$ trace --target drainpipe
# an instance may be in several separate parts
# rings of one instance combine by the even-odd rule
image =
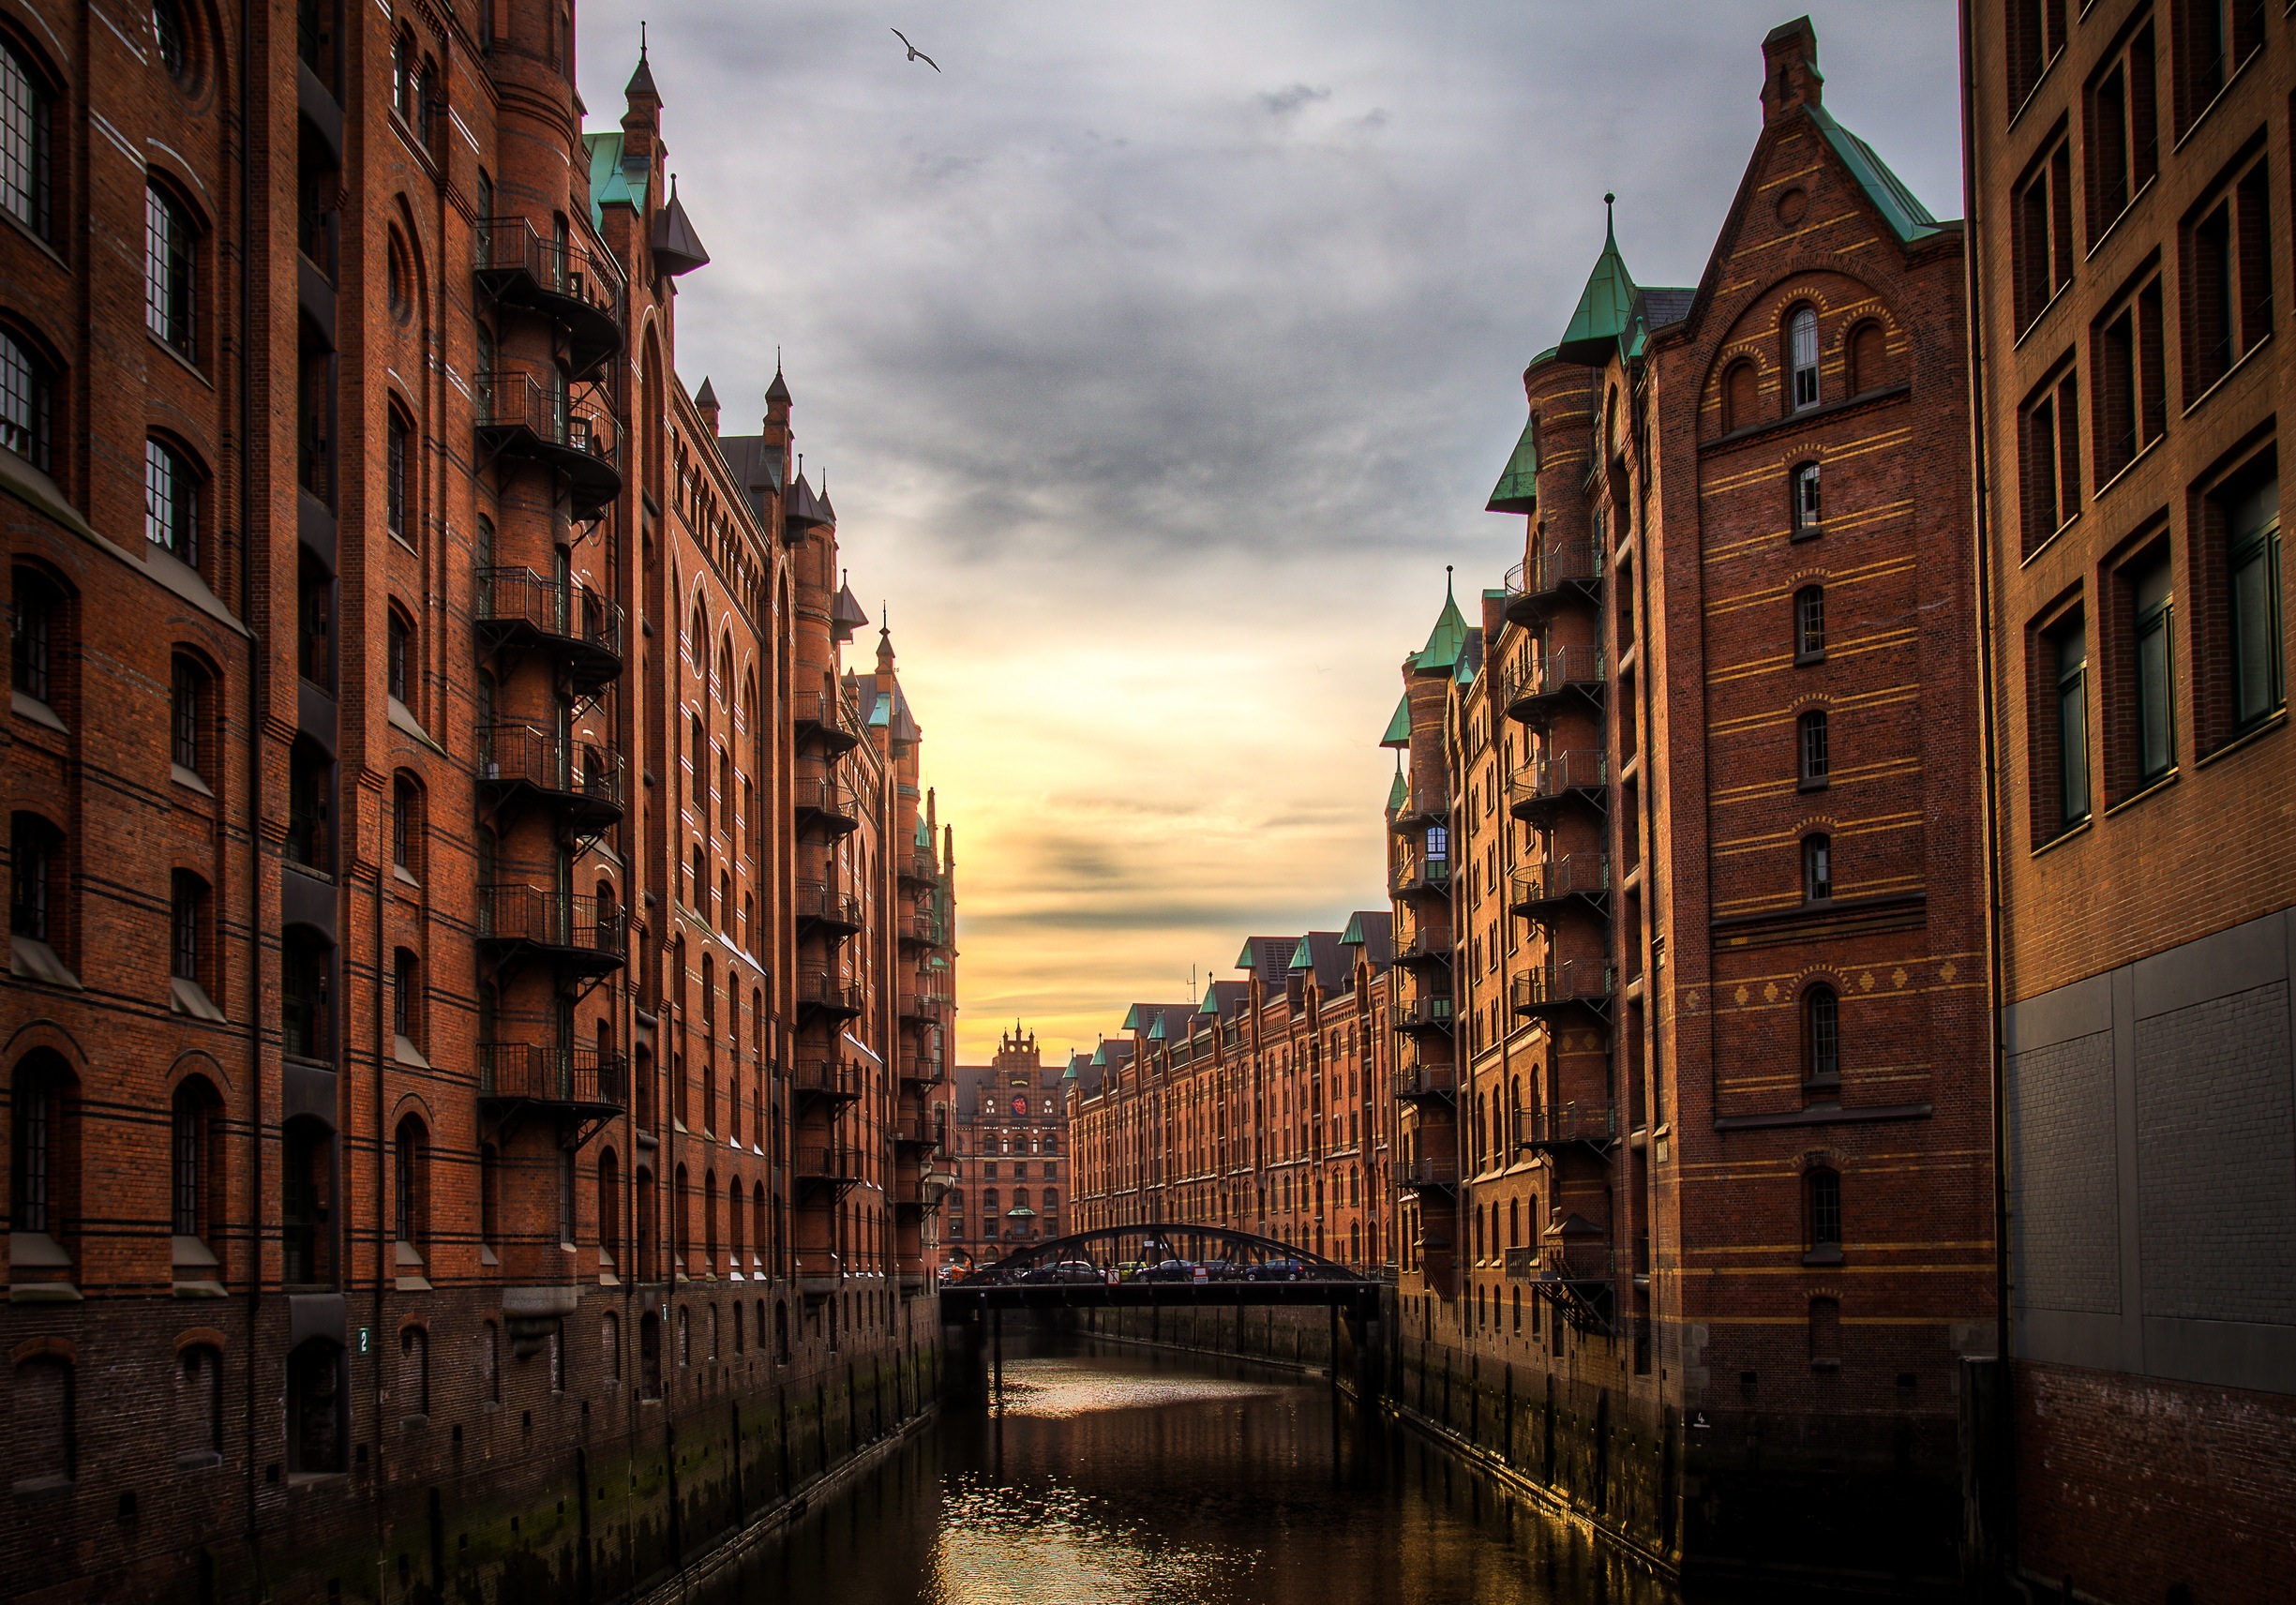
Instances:
[[[248,532],[257,526],[250,458],[253,454],[249,323],[253,322],[254,205],[248,154],[253,77],[250,64],[253,48],[252,7],[239,9],[237,111],[241,136],[233,142],[240,214],[237,374],[239,423],[240,614],[243,624],[254,621],[256,597]],[[258,1420],[257,1344],[263,1278],[263,1125],[262,1033],[260,1025],[264,942],[261,934],[270,924],[258,912],[249,944],[249,1027],[247,1036],[250,1197],[252,1209],[243,1369],[246,1377],[245,1538],[250,1568],[258,1550],[256,1433]],[[248,728],[252,736],[248,785],[249,825],[258,827],[263,817],[263,717],[267,674],[266,635],[250,631]],[[250,892],[259,900],[263,890],[261,831],[250,830]]]

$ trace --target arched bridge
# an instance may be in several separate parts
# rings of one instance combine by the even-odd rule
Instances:
[[[943,1322],[968,1322],[981,1312],[1017,1309],[1140,1307],[1331,1306],[1358,1317],[1376,1316],[1381,1285],[1346,1267],[1277,1240],[1217,1227],[1177,1223],[1147,1223],[1093,1230],[1029,1245],[940,1289]]]

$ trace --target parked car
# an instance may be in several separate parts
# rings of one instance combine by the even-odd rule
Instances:
[[[1211,1282],[1230,1282],[1243,1280],[1245,1276],[1244,1268],[1232,1261],[1224,1260],[1211,1260],[1204,1263],[1202,1268],[1206,1273],[1205,1280]]]
[[[1281,1258],[1263,1261],[1248,1267],[1244,1272],[1245,1280],[1259,1282],[1291,1282],[1304,1279],[1308,1268],[1297,1259]]]
[[[1141,1269],[1134,1280],[1145,1282],[1193,1282],[1197,1278],[1197,1268],[1183,1259],[1172,1258]]]
[[[1068,1260],[1032,1268],[1019,1278],[1023,1282],[1032,1284],[1101,1284],[1103,1276],[1099,1268],[1087,1261]]]

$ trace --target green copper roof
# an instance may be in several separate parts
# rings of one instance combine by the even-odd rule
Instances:
[[[1941,232],[1939,222],[1866,142],[1841,126],[1818,103],[1804,106],[1832,147],[1905,245],[1928,238]]]
[[[1408,748],[1410,737],[1410,713],[1407,691],[1401,697],[1380,742],[1383,747]]]
[[[1340,944],[1343,946],[1362,946],[1365,941],[1362,926],[1362,915],[1358,912],[1353,916],[1340,938]]]
[[[1414,668],[1419,670],[1451,669],[1456,666],[1466,642],[1468,628],[1465,619],[1457,607],[1447,571],[1447,593],[1445,606],[1433,629],[1425,646],[1414,660]]]
[[[1122,1023],[1121,1028],[1126,1031],[1138,1030],[1140,1024],[1144,1005],[1134,1003],[1129,1010]]]
[[[1104,1067],[1106,1063],[1105,1042],[1096,1046],[1089,1062],[1094,1066]]]
[[[1604,363],[1632,332],[1635,318],[1636,288],[1615,243],[1614,229],[1606,225],[1606,242],[1556,352],[1564,360],[1585,365]]]
[[[1528,514],[1536,510],[1538,459],[1536,421],[1528,420],[1516,446],[1488,502],[1486,510],[1493,513]]]
[[[1308,941],[1303,938],[1298,945],[1287,967],[1290,971],[1305,971],[1313,968],[1313,960]]]
[[[622,160],[623,137],[620,130],[584,135],[591,159],[591,190],[593,227],[603,229],[603,207],[609,202],[630,204],[643,215],[649,169],[642,165],[634,172],[624,168]]]
[[[1393,777],[1387,803],[1387,811],[1390,814],[1397,812],[1408,799],[1408,786],[1403,773],[1399,769]]]
[[[1147,1041],[1157,1042],[1165,1040],[1164,1014],[1159,1011],[1147,1035]]]
[[[1197,1012],[1199,1015],[1210,1014],[1217,1016],[1218,1009],[1213,993],[1208,985]]]

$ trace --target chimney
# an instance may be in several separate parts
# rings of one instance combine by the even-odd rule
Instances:
[[[1814,27],[1807,15],[1774,28],[1763,39],[1765,75],[1762,97],[1765,125],[1805,105],[1821,106],[1823,79],[1818,68]]]

